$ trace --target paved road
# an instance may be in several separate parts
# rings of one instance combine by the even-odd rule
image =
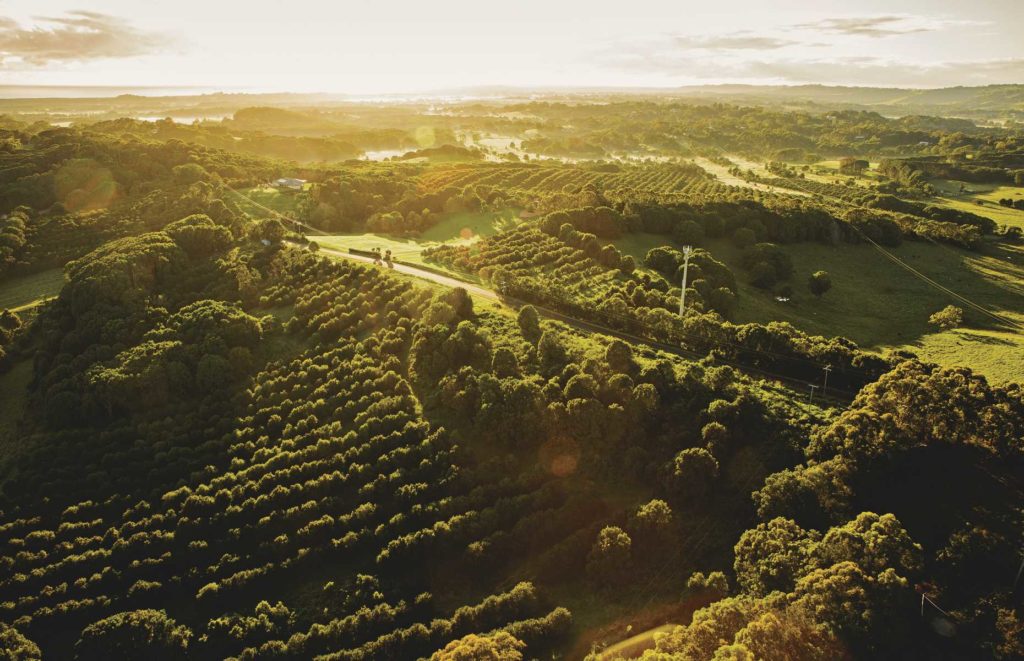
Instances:
[[[428,280],[451,287],[461,287],[473,294],[500,302],[500,297],[495,291],[456,278],[443,275],[405,263],[393,262],[393,271]],[[366,263],[374,264],[374,259],[366,256],[335,249],[321,247],[318,252],[329,255]],[[387,269],[386,265],[379,268]]]

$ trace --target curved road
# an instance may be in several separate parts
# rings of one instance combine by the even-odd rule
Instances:
[[[394,261],[392,269],[379,265],[381,269],[389,270],[417,277],[450,287],[461,287],[473,294],[500,302],[501,298],[495,291],[456,278],[443,275],[405,263]],[[317,250],[320,253],[366,263],[374,264],[375,260],[367,256],[329,248],[321,247]],[[291,244],[298,247],[302,244]]]
[[[659,342],[566,315],[539,305],[507,296],[503,296],[494,291],[472,283],[424,269],[405,263],[393,262],[393,271],[420,278],[451,287],[460,287],[471,293],[502,304],[509,304],[512,308],[529,304],[533,306],[541,316],[557,321],[591,334],[598,334],[615,337],[631,342],[644,344],[656,349],[691,359],[701,359],[705,355],[676,346]],[[318,252],[332,256],[372,264],[376,263],[373,258],[340,250],[320,247]],[[302,245],[293,242],[293,246],[299,247]],[[385,265],[379,268],[386,269]]]

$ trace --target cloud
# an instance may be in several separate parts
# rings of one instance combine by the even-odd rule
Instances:
[[[734,74],[789,83],[826,83],[873,86],[937,87],[955,85],[986,84],[1019,80],[1020,71],[1024,70],[1024,58],[975,61],[952,61],[928,63],[910,63],[866,56],[804,61],[753,61],[740,63],[733,68]]]
[[[789,58],[767,59],[763,57],[743,58],[711,58],[685,52],[657,51],[620,51],[616,56],[603,60],[610,67],[639,74],[651,74],[670,78],[707,80],[717,82],[757,82],[769,84],[803,84],[808,83],[894,87],[938,87],[956,85],[976,85],[1021,82],[1021,73],[1024,69],[1024,58],[948,61],[917,63],[872,56],[843,56],[828,58],[798,59]]]
[[[939,30],[960,22],[941,20],[927,20],[915,17],[902,15],[876,15],[874,16],[846,17],[837,17],[793,25],[793,29],[813,31],[851,36],[866,36],[876,38],[924,32],[930,32]]]
[[[774,50],[800,44],[801,42],[773,37],[755,35],[747,32],[742,32],[731,35],[722,35],[702,36],[682,35],[671,37],[672,44],[678,48],[690,50]]]
[[[597,60],[613,68],[624,70],[642,71],[646,69],[660,70],[667,64],[677,61],[712,61],[717,62],[739,58],[755,57],[760,53],[773,53],[791,46],[807,46],[818,47],[826,44],[796,41],[767,35],[759,35],[746,31],[727,34],[697,35],[679,35],[665,34],[641,41],[614,41],[594,53]]]
[[[33,66],[41,66],[53,63],[139,56],[163,50],[173,41],[166,35],[138,30],[120,18],[86,10],[75,10],[61,17],[36,17],[36,26],[26,27],[8,17],[0,17],[0,68],[19,64]]]

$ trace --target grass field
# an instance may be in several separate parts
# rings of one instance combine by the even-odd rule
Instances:
[[[470,243],[481,237],[486,237],[519,224],[518,210],[509,209],[499,212],[486,212],[449,214],[416,238],[397,238],[373,233],[332,235],[328,236],[308,235],[309,239],[315,241],[322,246],[339,250],[346,250],[353,248],[363,250],[372,250],[379,247],[382,251],[391,250],[394,257],[401,261],[419,264],[424,263],[420,255],[423,249],[441,243]]]
[[[928,316],[949,304],[961,304],[906,271],[869,245],[827,246],[810,242],[783,246],[794,262],[793,297],[789,303],[777,303],[772,295],[746,283],[746,273],[739,264],[740,251],[729,242],[717,240],[704,246],[718,259],[728,265],[738,277],[739,295],[734,322],[786,321],[807,332],[826,336],[843,335],[869,350],[908,349],[925,359],[948,365],[969,365],[995,382],[1024,381],[1024,362],[1016,357],[1024,347],[1024,333],[965,308],[966,327],[944,331],[928,324]],[[908,242],[892,251],[897,257],[938,282],[973,301],[1020,324],[1024,324],[1024,248],[991,244],[980,254],[933,244]],[[615,243],[640,261],[650,248],[671,243],[665,236],[631,235]],[[832,276],[833,289],[817,300],[805,287],[809,274],[824,269]]]
[[[295,212],[301,195],[298,191],[283,192],[273,187],[267,186],[259,186],[239,191],[245,196],[261,205],[282,214],[290,214]],[[237,198],[233,198],[246,210],[255,215],[264,216],[266,212]]]
[[[397,260],[413,263],[423,263],[420,254],[425,246],[417,241],[410,239],[398,239],[370,233],[363,234],[347,234],[323,236],[319,235],[309,235],[308,238],[323,247],[346,251],[352,248],[367,251],[378,248],[383,252],[390,249]]]
[[[21,308],[29,307],[41,300],[56,295],[64,284],[63,268],[53,268],[33,274],[3,279],[0,283],[0,310],[5,309],[17,310]]]
[[[869,189],[884,178],[876,172],[878,162],[870,162],[869,168],[857,176],[839,173],[839,160],[826,160],[814,163],[805,175],[807,179],[823,183],[844,185],[852,179],[854,185],[863,188]]]
[[[418,240],[422,243],[437,242],[468,242],[474,240],[478,237],[486,237],[511,228],[519,223],[518,209],[507,209],[499,212],[469,212],[448,214],[435,225],[422,233]]]
[[[1015,200],[1024,199],[1024,187],[1009,186],[993,184],[982,184],[949,180],[936,180],[931,182],[944,195],[935,200],[938,205],[974,213],[991,219],[1000,224],[1024,228],[1024,211],[1001,206],[997,200],[1008,198]],[[970,192],[958,195],[961,184]],[[984,203],[979,205],[977,201]]]

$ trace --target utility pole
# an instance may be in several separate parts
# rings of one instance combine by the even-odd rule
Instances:
[[[687,285],[688,263],[692,247],[688,245],[683,247],[684,263],[679,313],[680,317],[684,317],[685,305],[685,295]]]
[[[809,403],[813,403],[813,398],[815,390],[817,386],[813,384],[809,384],[810,389],[809,402]]]
[[[827,384],[828,378],[830,373],[833,368],[830,364],[823,367],[824,375],[824,382],[822,391],[823,397],[827,390]]]

